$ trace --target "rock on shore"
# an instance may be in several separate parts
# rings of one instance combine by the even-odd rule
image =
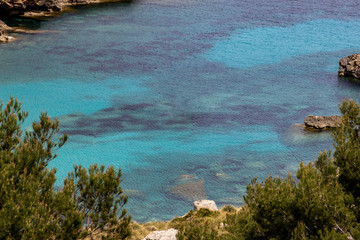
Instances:
[[[5,43],[13,40],[14,38],[10,36],[7,35],[8,31],[9,31],[12,29],[5,24],[5,23],[0,20],[0,43]]]
[[[27,12],[34,11],[60,11],[62,10],[63,0],[0,0],[0,16],[13,16],[22,15]]]
[[[175,240],[177,239],[176,236],[178,232],[178,230],[172,228],[164,231],[157,231],[153,232],[146,236],[143,240]]]
[[[339,61],[339,66],[338,75],[341,76],[348,76],[356,78],[360,78],[360,54],[356,53],[355,54],[342,58]]]
[[[321,129],[334,128],[339,126],[341,122],[341,117],[336,115],[330,116],[318,116],[308,115],[304,120],[305,126],[307,127],[311,127],[317,129]]]
[[[210,210],[211,211],[218,211],[218,209],[216,205],[215,201],[211,200],[197,200],[199,201],[194,201],[193,205],[194,209],[194,211],[197,211],[201,209],[201,208],[205,208]]]
[[[30,16],[46,16],[52,13],[62,11],[66,7],[76,5],[80,5],[93,4],[105,2],[115,2],[121,0],[0,0],[0,17],[19,16],[19,15]]]

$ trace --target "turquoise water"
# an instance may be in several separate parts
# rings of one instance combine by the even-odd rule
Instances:
[[[305,131],[293,124],[301,123],[308,114],[328,115],[338,114],[337,104],[346,96],[358,99],[360,83],[337,77],[338,60],[342,57],[359,51],[360,17],[354,13],[355,0],[335,4],[327,1],[240,1],[236,0],[218,1],[141,0],[128,3],[104,4],[92,7],[81,7],[76,10],[51,19],[33,22],[22,20],[12,21],[8,24],[30,25],[44,33],[32,35],[17,35],[19,41],[0,46],[0,98],[5,102],[11,95],[19,97],[29,114],[28,125],[44,110],[61,121],[62,130],[70,135],[69,142],[58,152],[59,156],[51,163],[51,167],[56,167],[59,186],[74,164],[88,166],[96,162],[121,167],[124,175],[122,185],[130,199],[126,207],[136,221],[165,220],[190,211],[193,199],[206,198],[215,200],[220,206],[226,204],[242,205],[247,183],[255,176],[263,179],[270,174],[283,176],[290,172],[295,172],[301,160],[307,162],[316,158],[320,151],[331,147],[331,138],[327,132],[316,133]]]

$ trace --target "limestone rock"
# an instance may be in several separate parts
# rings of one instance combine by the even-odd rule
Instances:
[[[15,40],[15,38],[10,36],[5,35],[1,35],[3,36],[0,36],[0,43],[7,43]]]
[[[164,231],[157,231],[153,232],[146,236],[143,240],[175,240],[177,239],[176,236],[178,232],[178,230],[172,228]]]
[[[193,205],[194,207],[194,211],[198,211],[199,209],[204,208],[209,209],[211,211],[217,211],[218,209],[215,202],[212,200],[201,200],[197,201],[194,201]]]
[[[13,40],[14,40],[14,38],[10,36],[7,35],[7,32],[11,30],[11,28],[5,24],[5,23],[0,20],[0,43],[4,43],[9,42]]]
[[[341,76],[348,76],[358,78],[360,78],[360,54],[356,53],[355,54],[345,57],[339,60],[339,66],[338,75]]]
[[[334,115],[332,116],[318,116],[308,115],[304,120],[305,126],[310,127],[317,129],[324,129],[338,127],[341,122],[341,116]]]

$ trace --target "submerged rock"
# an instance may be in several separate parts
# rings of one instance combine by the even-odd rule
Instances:
[[[360,54],[356,53],[355,54],[342,58],[339,61],[339,66],[338,75],[341,76],[348,76],[356,78],[360,78]]]
[[[341,122],[341,116],[334,115],[332,116],[318,116],[308,115],[304,120],[305,126],[307,127],[311,127],[317,129],[323,129],[334,128],[339,126]]]
[[[184,183],[183,184],[179,184],[175,186],[170,189],[170,194],[174,197],[183,199],[187,200],[191,200],[193,201],[198,199],[202,199],[206,198],[206,193],[204,187],[204,182],[205,181],[201,180],[200,181]]]
[[[201,209],[201,208],[205,208],[210,210],[211,211],[217,211],[218,209],[216,205],[215,201],[211,200],[197,200],[199,201],[194,201],[193,205],[194,207],[194,211],[197,211]]]
[[[143,240],[175,240],[177,239],[176,236],[178,232],[178,230],[172,228],[164,231],[155,231],[146,236]]]
[[[143,192],[139,190],[135,189],[124,189],[124,194],[129,196],[129,198],[134,199],[145,200],[145,196]]]

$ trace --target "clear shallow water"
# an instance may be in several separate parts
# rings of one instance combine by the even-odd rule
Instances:
[[[19,97],[30,114],[28,124],[43,110],[60,119],[63,131],[70,134],[70,140],[59,152],[59,157],[50,164],[58,169],[59,185],[73,164],[89,165],[96,162],[123,168],[123,187],[131,197],[127,207],[136,221],[165,219],[184,214],[191,209],[193,198],[213,198],[219,205],[228,204],[240,205],[248,183],[255,175],[262,179],[270,174],[281,175],[296,171],[299,162],[313,160],[321,150],[331,148],[331,140],[328,133],[310,133],[294,126],[310,114],[329,115],[338,114],[337,104],[346,96],[358,99],[360,83],[337,77],[337,62],[342,57],[358,51],[360,18],[355,14],[356,2],[318,1],[240,1],[236,0],[218,1],[166,1],[150,0],[130,3],[106,4],[92,8],[82,7],[75,13],[67,13],[47,21],[37,22],[38,29],[49,31],[38,35],[19,35],[20,41],[0,46],[0,98],[6,102],[10,94]]]

